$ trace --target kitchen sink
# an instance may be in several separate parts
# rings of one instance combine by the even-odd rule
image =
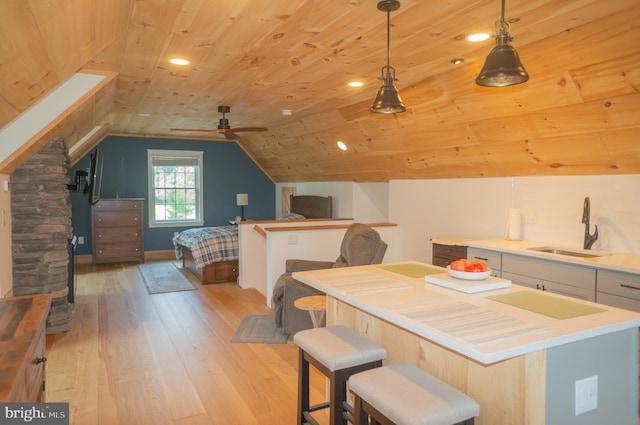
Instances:
[[[590,253],[583,250],[574,250],[563,248],[548,246],[541,247],[536,247],[526,248],[529,250],[547,253],[554,254],[584,258],[588,258],[601,257],[605,254],[595,253]]]

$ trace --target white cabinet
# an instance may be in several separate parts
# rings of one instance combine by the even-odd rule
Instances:
[[[509,279],[513,283],[541,290],[560,294],[595,302],[596,298],[596,270],[592,268],[554,261],[550,261],[524,256],[502,253],[502,278]]]
[[[484,261],[487,265],[492,271],[492,276],[497,277],[501,277],[502,263],[502,253],[497,251],[488,250],[472,247],[467,248],[467,259],[470,261]]]
[[[597,275],[597,302],[608,305],[633,311],[640,312],[640,275],[616,271],[606,270],[598,270]]]

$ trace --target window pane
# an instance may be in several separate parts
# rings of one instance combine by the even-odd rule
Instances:
[[[154,213],[150,219],[151,223],[178,221],[196,221],[201,222],[201,205],[200,178],[201,152],[175,151],[161,151],[149,150],[150,180],[153,184],[150,190],[154,195],[152,199],[154,205],[150,210]]]

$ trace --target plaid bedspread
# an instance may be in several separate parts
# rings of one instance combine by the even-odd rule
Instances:
[[[221,226],[219,227],[209,227],[188,229],[180,233],[173,238],[173,242],[177,260],[182,260],[182,252],[181,247],[189,248],[192,253],[197,268],[200,269],[209,264],[220,261],[227,261],[239,259],[238,236],[238,226]]]

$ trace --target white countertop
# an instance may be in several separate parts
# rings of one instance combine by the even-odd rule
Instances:
[[[503,239],[497,239],[493,240],[465,240],[464,245],[472,247],[526,256],[555,261],[580,265],[595,268],[626,272],[636,274],[640,274],[640,254],[631,254],[611,252],[595,250],[584,250],[579,248],[544,242],[529,241],[527,240],[515,241]],[[586,258],[540,252],[527,249],[535,247],[542,247],[547,246],[562,248],[570,250],[594,254],[599,254],[602,256]]]
[[[293,277],[339,300],[484,364],[489,364],[544,349],[640,326],[640,314],[629,311],[548,293],[543,295],[595,307],[605,311],[562,320],[488,299],[487,296],[525,291],[541,293],[518,285],[505,289],[469,294],[426,283],[423,277],[412,278],[382,268],[399,264],[421,267],[438,268],[432,265],[416,262],[398,263],[311,271],[294,273]],[[454,314],[452,319],[444,316]]]

